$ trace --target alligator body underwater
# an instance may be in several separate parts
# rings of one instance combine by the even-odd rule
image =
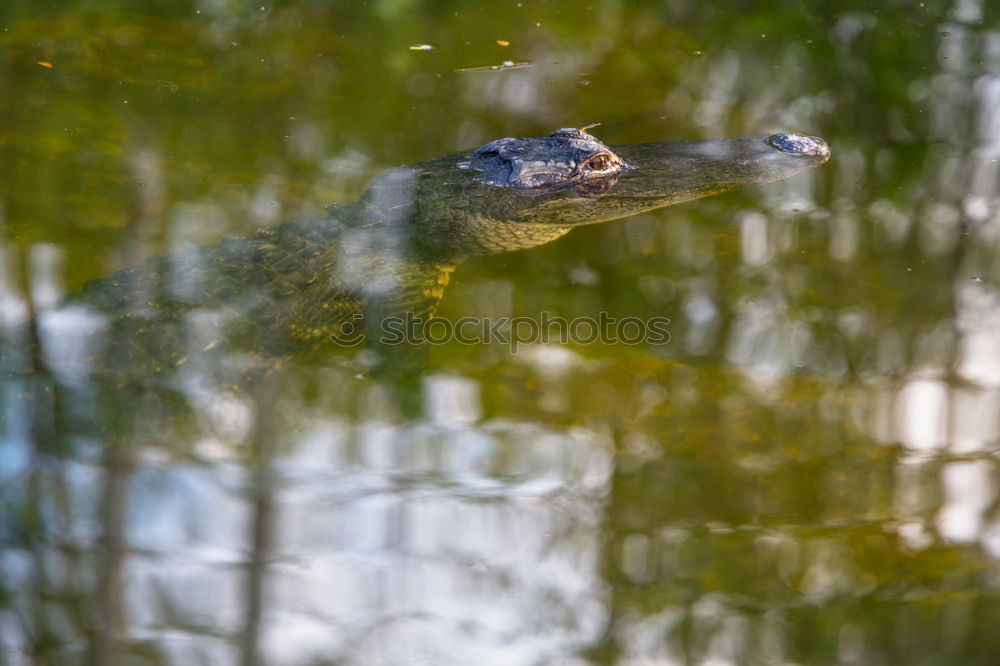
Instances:
[[[421,317],[431,316],[455,267],[466,257],[525,249],[552,241],[577,226],[603,222],[757,183],[779,180],[824,163],[830,153],[822,139],[795,134],[614,146],[608,147],[584,130],[563,129],[538,139],[497,139],[470,153],[450,155],[391,170],[376,179],[357,202],[331,208],[328,218],[287,223],[244,237],[150,261],[90,284],[70,303],[96,316],[99,342],[81,355],[91,360],[85,374],[111,373],[122,383],[177,369],[214,354],[239,355],[247,365],[273,364],[307,350],[331,346],[362,319],[370,332],[380,318],[407,313]]]

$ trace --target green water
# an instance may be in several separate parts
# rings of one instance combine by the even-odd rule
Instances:
[[[856,664],[995,665],[1000,651],[1000,17],[995,2],[856,3],[416,2],[62,2],[6,1],[0,8],[0,650],[1,664],[571,664]],[[80,329],[53,307],[87,282],[160,254],[323,212],[324,205],[355,200],[377,173],[507,136],[535,136],[597,122],[592,132],[609,144],[798,131],[825,137],[833,149],[829,164],[795,178],[576,231],[540,248],[466,262],[456,271],[439,308],[440,317],[668,318],[667,344],[527,344],[435,344],[417,389],[381,384],[345,355],[291,365],[269,388],[192,391],[170,403],[139,393],[107,406],[100,386],[54,389]],[[393,389],[417,394],[418,414],[398,408]],[[111,414],[103,423],[54,415]],[[32,359],[31,334],[48,352]]]

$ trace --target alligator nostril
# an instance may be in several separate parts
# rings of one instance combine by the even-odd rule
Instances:
[[[779,150],[786,153],[813,156],[828,155],[830,151],[828,145],[823,139],[811,136],[796,134],[777,133],[768,136],[766,140],[770,145]]]

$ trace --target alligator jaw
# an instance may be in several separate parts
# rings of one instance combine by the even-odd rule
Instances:
[[[729,191],[746,185],[766,183],[786,178],[823,164],[830,156],[829,146],[822,139],[794,134],[773,134],[759,137],[743,137],[611,146],[612,150],[634,168],[622,172],[604,192],[584,196],[572,191],[559,192],[518,202],[523,197],[510,197],[503,219],[511,222],[573,226],[610,221],[658,208]]]
[[[774,134],[760,137],[742,137],[619,146],[613,148],[638,167],[622,176],[619,183],[609,194],[620,199],[623,204],[629,199],[653,203],[658,207],[720,193],[747,185],[768,183],[789,177],[823,164],[830,156],[829,146],[821,138],[787,134]]]

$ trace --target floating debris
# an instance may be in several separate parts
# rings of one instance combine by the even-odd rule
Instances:
[[[157,93],[160,93],[166,91],[172,94],[176,94],[179,90],[179,86],[171,81],[163,80],[158,80],[156,89]]]
[[[51,69],[54,67],[51,63],[43,61],[38,61],[35,63],[43,67]]]
[[[496,40],[497,44],[503,47],[505,47],[509,46],[510,42],[506,40]]]
[[[481,71],[492,71],[520,68],[532,66],[534,63],[527,61],[516,62],[508,60],[499,65],[490,65],[471,67],[459,68],[452,71],[458,72]]]
[[[429,51],[437,49],[436,45],[427,43],[423,44],[410,45],[409,50],[416,51]]]

